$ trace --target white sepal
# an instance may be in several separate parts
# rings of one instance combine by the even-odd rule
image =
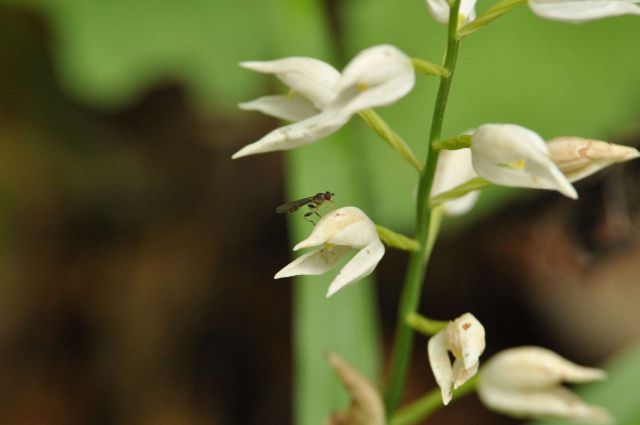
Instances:
[[[348,121],[349,117],[340,114],[340,111],[329,110],[318,114],[304,120],[293,123],[283,127],[278,128],[272,131],[259,140],[242,148],[232,156],[233,159],[261,153],[291,149],[311,143],[334,132],[342,126]]]
[[[528,0],[529,6],[534,13],[539,16],[547,19],[577,24],[599,19],[623,15],[627,14],[640,15],[640,7],[637,0]]]
[[[472,137],[472,144],[471,149],[473,166],[478,175],[494,183],[505,186],[546,189],[556,190],[573,199],[577,199],[577,192],[550,158],[548,149],[543,139],[536,133],[519,125],[509,124],[484,124],[477,128]]]
[[[341,74],[330,65],[324,62],[313,58],[301,57],[291,57],[282,59],[270,61],[250,61],[240,63],[240,66],[257,72],[274,74],[285,84],[295,92],[299,93],[309,100],[315,107],[321,110],[335,99],[336,93],[336,86]]]
[[[331,269],[344,255],[350,251],[350,247],[340,246],[318,248],[297,258],[282,269],[274,276],[274,279],[284,278],[299,275],[320,275]]]
[[[556,418],[591,424],[612,424],[612,418],[604,409],[586,404],[569,390],[561,386],[562,382],[573,383],[585,383],[604,379],[607,375],[602,370],[579,366],[546,349],[538,347],[518,347],[500,352],[487,361],[480,372],[478,384],[478,394],[483,403],[489,408],[514,417],[529,417]]]
[[[547,146],[552,160],[565,175],[570,182],[573,182],[587,177],[611,165],[628,161],[640,157],[640,153],[637,149],[632,147],[614,144],[602,141],[585,139],[577,137],[558,137],[547,142]]]
[[[415,72],[410,58],[397,48],[391,45],[379,45],[364,50],[357,55],[344,69],[338,88],[339,93],[334,104],[330,107],[340,109],[345,113],[351,115],[363,110],[391,104],[406,95],[415,86]]]
[[[470,149],[461,149],[457,150],[441,150],[431,191],[431,196],[436,196],[478,176],[473,169]],[[479,196],[480,191],[473,191],[457,199],[444,203],[443,206],[445,213],[450,216],[456,216],[464,214],[473,208]]]
[[[238,105],[240,109],[258,111],[266,115],[287,121],[301,121],[319,113],[319,111],[305,98],[295,92],[288,95],[274,95],[261,97],[252,101],[241,103]]]

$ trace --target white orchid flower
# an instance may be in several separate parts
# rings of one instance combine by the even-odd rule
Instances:
[[[450,6],[447,0],[426,0],[426,4],[431,15],[438,23],[444,24],[448,24],[450,11]],[[473,21],[476,17],[475,8],[476,0],[461,0],[459,11],[459,16],[462,18],[459,23],[462,24]]]
[[[431,192],[432,197],[450,190],[478,176],[473,169],[470,149],[465,148],[457,150],[444,150],[440,152]],[[446,214],[450,216],[456,216],[464,214],[473,208],[478,199],[480,192],[474,191],[454,200],[448,201],[443,204],[443,208]]]
[[[547,146],[542,138],[536,133],[521,126],[510,124],[483,124],[473,132],[471,149],[473,166],[478,175],[496,184],[507,186],[556,190],[564,195],[573,199],[577,199],[577,193],[567,179],[550,158]]]
[[[485,348],[485,330],[481,323],[470,313],[466,313],[446,325],[445,329],[432,337],[428,343],[428,355],[431,368],[437,383],[441,390],[443,404],[447,405],[452,399],[452,390],[458,388],[477,373],[479,364],[479,359]],[[448,352],[452,353],[455,359],[452,366]]]
[[[481,369],[477,389],[481,401],[490,409],[515,417],[542,417],[563,419],[592,424],[612,424],[612,418],[604,409],[586,404],[568,389],[561,386],[562,382],[573,383],[586,383],[603,379],[607,376],[603,370],[579,366],[546,349],[538,347],[520,347],[502,351],[491,358]]]
[[[547,19],[577,24],[599,19],[629,14],[640,15],[640,8],[638,0],[528,0],[529,6],[534,13],[539,16]]]
[[[351,397],[351,404],[346,410],[334,413],[331,416],[325,423],[325,425],[383,425],[386,423],[384,406],[379,393],[372,383],[356,371],[351,365],[334,353],[330,352],[328,355],[328,361],[344,385]]]
[[[628,161],[640,157],[640,153],[637,149],[632,147],[614,144],[602,141],[585,139],[577,137],[559,137],[548,141],[547,145],[552,160],[564,174],[570,182],[573,182],[587,177],[611,165]]]
[[[327,214],[318,221],[309,237],[296,245],[293,250],[310,247],[320,247],[298,258],[286,266],[275,275],[275,279],[299,275],[317,275],[322,274],[329,270],[345,255],[354,248],[360,250],[342,269],[329,286],[327,298],[331,296],[344,287],[361,279],[372,273],[376,266],[383,256],[385,251],[384,245],[380,240],[374,223],[359,209],[355,207],[343,207]]]
[[[239,106],[244,109],[256,110],[272,116],[295,122],[289,125],[274,130],[259,140],[243,148],[233,155],[233,159],[255,154],[296,148],[316,141],[336,131],[350,120],[352,115],[364,110],[390,104],[405,96],[415,85],[415,75],[411,59],[393,45],[378,45],[362,51],[347,65],[341,74],[324,62],[309,58],[289,58],[267,62],[244,62],[242,66],[260,72],[273,73],[293,90],[289,95],[263,97]]]

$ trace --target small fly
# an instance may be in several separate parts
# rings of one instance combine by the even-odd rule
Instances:
[[[306,212],[304,216],[304,219],[314,224],[316,223],[310,217],[314,215],[321,217],[317,210],[326,201],[331,201],[335,194],[328,191],[322,193],[318,193],[312,196],[303,198],[281,205],[276,208],[276,213],[293,213],[304,206],[307,205],[310,211]]]

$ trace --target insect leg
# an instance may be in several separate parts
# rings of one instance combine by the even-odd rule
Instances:
[[[317,212],[318,211],[310,211],[304,214],[304,219],[310,222],[315,225],[317,223],[312,220],[311,216],[315,214],[318,215]]]

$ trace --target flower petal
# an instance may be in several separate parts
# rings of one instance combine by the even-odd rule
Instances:
[[[539,16],[548,19],[572,23],[576,24],[598,19],[629,14],[640,15],[640,6],[636,4],[638,0],[529,0],[529,6],[534,13]]]
[[[448,24],[450,11],[450,7],[446,0],[426,0],[427,6],[432,17],[438,22],[444,24]],[[475,6],[476,0],[462,0],[460,5],[459,14],[464,18],[464,22],[468,23],[474,20],[476,16],[475,11]]]
[[[376,266],[383,256],[385,251],[384,246],[380,240],[376,238],[371,243],[360,250],[342,269],[330,285],[326,297],[328,298],[347,285],[354,283],[372,273]]]
[[[321,113],[302,121],[278,128],[269,133],[259,140],[242,148],[232,156],[233,159],[256,154],[291,149],[311,143],[334,132],[347,122],[350,116],[341,115],[339,111],[334,110]]]
[[[599,369],[585,367],[572,363],[550,350],[539,347],[533,347],[525,346],[502,351],[489,360],[483,369],[483,373],[486,375],[484,379],[504,387],[528,390],[538,388],[545,388],[565,382],[578,383],[585,383],[604,379],[606,376],[605,372]]]
[[[479,368],[479,362],[474,365],[470,368],[466,368],[461,360],[456,359],[453,364],[453,388],[456,389],[463,385],[467,381],[477,373]]]
[[[428,340],[428,356],[430,365],[436,381],[441,390],[443,404],[446,405],[451,401],[452,397],[453,375],[453,370],[450,361],[444,332],[439,332]]]
[[[447,325],[445,332],[447,345],[452,352],[455,358],[463,362],[464,368],[471,369],[479,363],[479,359],[485,348],[485,330],[482,324],[470,313],[465,313]]]
[[[551,160],[546,146],[543,139],[536,133],[521,126],[510,124],[484,124],[476,129],[472,137],[472,160],[475,171],[482,177],[497,184],[507,186],[546,189],[554,189],[571,198],[577,199],[577,192]]]
[[[379,45],[364,50],[355,57],[344,69],[338,88],[339,93],[332,107],[338,108],[349,114],[353,114],[366,109],[387,105],[396,101],[408,93],[413,87],[415,83],[415,75],[411,59],[393,45]]]
[[[324,247],[315,250],[299,257],[280,270],[273,278],[276,279],[300,275],[320,275],[331,269],[350,249],[349,247],[339,246],[335,246],[330,248]]]
[[[289,95],[282,95],[264,96],[249,102],[239,103],[239,109],[248,110],[258,111],[270,116],[287,121],[301,121],[319,113],[319,112],[307,99],[296,93]]]
[[[613,423],[613,418],[602,408],[587,404],[566,388],[558,387],[525,392],[482,385],[482,374],[478,386],[478,394],[483,403],[489,408],[507,415],[519,418],[535,417],[552,418],[569,420],[592,424],[604,425]]]
[[[315,226],[310,236],[296,245],[293,250],[298,250],[302,248],[317,246],[327,243],[338,245],[343,245],[360,248],[368,244],[374,239],[378,238],[375,226],[362,210],[356,207],[344,207],[332,211],[323,216]]]
[[[436,172],[431,191],[431,195],[434,196],[447,191],[465,182],[477,177],[472,165],[471,153],[470,149],[461,149],[457,150],[445,150],[441,151],[438,161]],[[451,216],[456,216],[464,214],[470,210],[475,204],[480,194],[479,190],[467,194],[457,199],[446,202],[443,206],[445,212]]]
[[[336,93],[336,86],[340,78],[340,73],[330,65],[322,61],[313,58],[301,57],[292,57],[270,61],[252,61],[239,63],[242,67],[263,73],[273,73],[284,83],[295,91],[301,94],[312,102],[314,106],[321,110],[335,99]]]
[[[640,152],[635,148],[628,146],[614,144],[602,141],[585,139],[577,137],[558,137],[547,142],[547,146],[550,152],[550,156],[553,161],[571,182],[579,180],[589,176],[606,167],[615,163],[620,163],[640,157]]]

